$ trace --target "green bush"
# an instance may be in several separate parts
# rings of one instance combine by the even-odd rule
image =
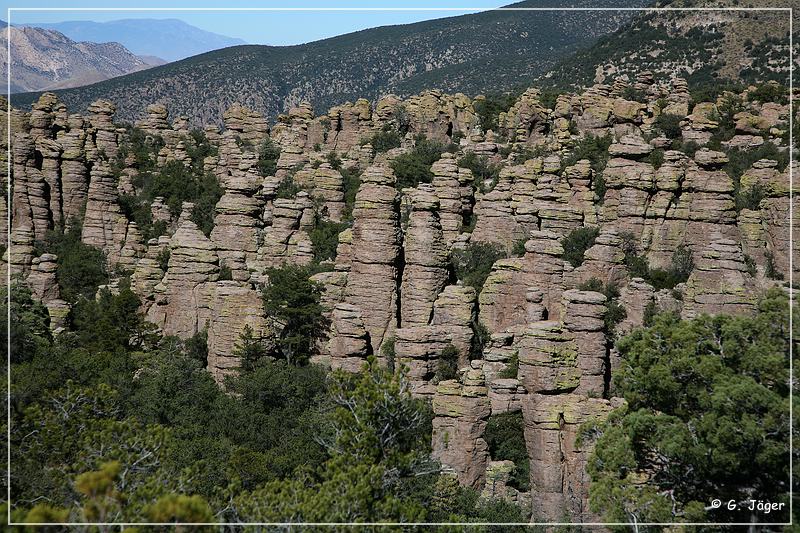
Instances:
[[[462,220],[462,232],[471,234],[474,230],[477,223],[477,215],[474,213],[470,213],[469,217],[466,222]]]
[[[321,219],[318,216],[315,224],[309,234],[312,244],[314,259],[317,263],[328,260],[335,260],[338,244],[338,234],[348,227],[348,223],[339,223]]]
[[[266,271],[269,280],[262,290],[262,297],[265,313],[273,329],[273,337],[280,353],[290,364],[303,364],[316,352],[318,343],[327,337],[329,321],[323,314],[323,308],[320,302],[323,286],[309,279],[310,271],[306,268],[290,265],[279,268],[270,268]]]
[[[410,131],[411,125],[411,118],[404,104],[398,104],[393,110],[392,117],[397,130],[402,135],[404,135]]]
[[[602,173],[600,173],[595,175],[592,181],[592,185],[598,205],[602,205],[604,201],[605,195],[607,191],[607,187],[605,179]]]
[[[631,233],[622,234],[623,242],[622,248],[625,257],[624,261],[630,276],[644,279],[657,290],[666,289],[674,289],[675,286],[688,280],[694,267],[694,263],[691,251],[687,246],[679,245],[673,253],[670,266],[666,269],[660,268],[651,268],[646,259],[638,254],[635,238]]]
[[[757,274],[757,265],[754,259],[750,255],[744,254],[744,260],[748,273],[751,277],[755,277]]]
[[[583,291],[590,291],[602,293],[607,295],[605,286],[602,281],[597,278],[593,277],[577,286],[576,289]]]
[[[399,133],[388,126],[384,126],[382,130],[375,133],[371,136],[361,140],[361,146],[368,144],[370,144],[375,154],[386,152],[392,149],[400,147],[402,143],[402,137]]]
[[[203,130],[195,128],[190,131],[189,137],[192,142],[186,143],[186,151],[192,161],[192,167],[202,170],[205,158],[210,156],[214,156],[218,154],[218,148],[210,142]]]
[[[181,161],[169,161],[161,169],[139,173],[134,180],[134,184],[141,192],[135,197],[122,195],[118,201],[123,212],[129,220],[135,221],[145,237],[152,238],[162,234],[165,226],[153,223],[150,208],[155,197],[163,197],[172,215],[176,216],[180,214],[183,202],[191,202],[195,205],[190,217],[207,237],[210,234],[214,224],[215,207],[224,192],[213,174],[191,166],[187,167]]]
[[[128,126],[122,138],[114,166],[117,171],[121,171],[125,166],[125,162],[129,155],[133,155],[134,165],[139,171],[149,171],[155,169],[158,153],[165,146],[165,142],[161,136],[151,135],[139,128]]]
[[[299,185],[297,185],[292,174],[289,174],[282,179],[276,190],[276,198],[285,199],[294,199],[296,196],[302,189]]]
[[[778,270],[776,266],[773,252],[767,251],[765,254],[766,259],[765,272],[765,276],[770,279],[777,280],[784,280],[784,274]]]
[[[524,432],[525,427],[522,412],[517,411],[491,415],[487,423],[484,437],[489,447],[489,452],[493,461],[509,460],[514,462],[515,467],[508,484],[522,492],[530,490],[530,461],[526,448]]]
[[[622,97],[627,100],[634,101],[642,103],[648,103],[648,98],[645,92],[640,90],[635,89],[633,86],[627,86],[623,92]]]
[[[645,161],[649,163],[656,169],[660,168],[664,161],[664,150],[660,149],[655,149],[648,155]]]
[[[474,102],[473,107],[478,117],[480,126],[484,132],[491,130],[497,132],[498,128],[498,120],[500,113],[506,112],[512,107],[519,97],[521,93],[516,92],[514,93],[497,93],[487,94],[484,99],[479,99]]]
[[[160,267],[165,273],[168,269],[169,262],[171,255],[171,250],[168,246],[161,249],[157,255],[156,259]]]
[[[537,158],[543,158],[553,153],[544,146],[537,146],[533,148],[524,147],[526,148],[517,147],[509,154],[513,154],[512,159],[515,164],[522,164],[529,160]]]
[[[215,176],[210,173],[204,173],[195,180],[196,186],[191,197],[187,200],[194,202],[194,207],[190,218],[206,236],[210,236],[212,229],[213,231],[216,205],[224,193]]]
[[[343,221],[348,222],[352,221],[352,213],[357,193],[360,186],[360,179],[362,171],[356,167],[349,167],[341,170],[342,178],[343,176],[344,198],[345,206],[343,214]]]
[[[488,329],[483,323],[476,319],[473,319],[470,324],[473,335],[471,341],[469,357],[471,361],[474,360],[479,360],[484,358],[484,350],[491,338],[491,334]]]
[[[97,297],[79,299],[69,314],[76,333],[78,346],[90,351],[140,350],[157,341],[154,332],[155,326],[146,322],[139,310],[141,303],[139,299],[130,288],[130,281],[124,277],[120,283],[118,294],[112,294],[106,287],[98,292]]]
[[[202,368],[207,368],[208,364],[208,334],[207,329],[203,329],[182,342],[185,355],[189,358],[196,361],[201,364]]]
[[[563,252],[562,258],[567,261],[574,267],[580,266],[583,262],[585,251],[592,247],[599,233],[599,228],[595,227],[582,227],[574,230],[561,241]]]
[[[506,367],[502,371],[498,372],[497,377],[503,379],[514,379],[518,377],[519,365],[519,358],[517,353],[514,353],[508,362]]]
[[[230,281],[233,279],[232,274],[232,268],[223,262],[220,264],[220,268],[218,278],[219,281]]]
[[[259,173],[262,177],[274,176],[277,170],[277,162],[280,156],[280,147],[275,144],[271,139],[266,138],[259,148],[257,166]]]
[[[528,239],[527,237],[522,237],[522,238],[515,240],[512,247],[512,257],[523,257],[526,252],[525,245]]]
[[[673,114],[663,113],[657,117],[653,123],[653,126],[664,134],[668,139],[680,139],[682,136],[682,132],[680,122],[683,120],[681,116]]]
[[[118,196],[117,203],[120,207],[122,214],[129,220],[135,222],[143,237],[147,241],[153,238],[157,238],[166,233],[166,223],[156,225],[153,221],[151,207],[146,200],[135,195],[123,194]]]
[[[396,352],[395,348],[396,340],[394,336],[390,336],[384,340],[380,348],[380,354],[385,360],[387,368],[390,372],[395,372],[396,368]]]
[[[670,269],[678,283],[686,282],[694,268],[694,263],[692,253],[690,249],[683,245],[677,247],[672,256]]]
[[[778,170],[783,171],[787,168],[789,161],[788,151],[781,151],[771,142],[767,141],[756,149],[750,150],[732,149],[727,152],[729,160],[724,169],[733,181],[735,201],[737,212],[744,208],[751,209],[758,209],[760,202],[766,193],[759,183],[743,193],[741,185],[741,178],[752,166],[756,162],[762,159],[770,159],[776,161]]]
[[[592,291],[601,293],[606,296],[606,309],[603,316],[605,329],[608,336],[613,336],[617,324],[626,318],[627,314],[625,308],[619,303],[618,299],[620,294],[618,285],[612,283],[604,284],[597,278],[592,278],[587,281],[577,286],[577,290]]]
[[[643,326],[648,327],[653,326],[655,318],[659,311],[655,301],[650,300],[645,307],[643,314]]]
[[[737,95],[728,95],[717,104],[717,113],[710,118],[718,122],[718,128],[713,134],[707,145],[711,149],[717,150],[721,149],[721,142],[729,140],[735,135],[735,121],[734,116],[745,109]]]
[[[431,165],[440,158],[445,149],[444,145],[436,141],[428,140],[423,134],[415,137],[415,145],[411,151],[400,155],[392,161],[391,166],[397,179],[396,186],[398,190],[408,187],[415,187],[420,183],[430,183],[434,177],[431,171]]]
[[[482,192],[489,190],[497,183],[502,164],[491,164],[486,156],[477,156],[473,151],[468,151],[463,156],[458,159],[457,163],[459,167],[471,169],[474,179],[473,186],[478,190]],[[488,181],[492,184],[488,187],[484,184]]]
[[[462,249],[454,249],[451,254],[451,265],[457,279],[466,285],[474,287],[477,293],[481,291],[494,263],[499,259],[507,256],[500,245],[489,243],[471,243]]]
[[[774,102],[783,105],[788,104],[788,88],[780,84],[766,83],[757,86],[756,90],[748,92],[748,101],[755,101],[763,103]]]
[[[50,329],[50,317],[46,307],[32,297],[30,289],[26,286],[14,280],[9,294],[8,287],[0,287],[0,293],[3,307],[9,320],[0,321],[0,338],[9,342],[10,349],[9,356],[12,364],[20,363],[31,360],[38,356],[48,354],[52,340]],[[6,306],[10,300],[10,311]],[[10,326],[10,337],[8,327]]]
[[[719,80],[715,82],[707,84],[699,84],[690,89],[690,112],[696,104],[704,102],[715,102],[723,93],[727,91],[735,93],[740,93],[745,87],[740,84],[721,83]]]
[[[337,170],[341,170],[342,166],[342,160],[335,151],[327,153],[326,160],[333,169]]]
[[[572,150],[565,161],[563,166],[570,166],[583,159],[588,159],[591,163],[592,168],[597,172],[602,172],[609,158],[608,149],[613,142],[613,138],[610,134],[602,137],[592,135],[588,135],[577,143]]]
[[[251,371],[255,370],[261,360],[268,356],[268,351],[264,345],[263,340],[255,335],[250,325],[245,325],[233,350],[233,355],[239,358],[241,367],[244,371]]]
[[[671,144],[671,149],[675,150],[679,150],[686,154],[688,157],[693,158],[698,150],[700,149],[700,145],[694,141],[690,141],[682,143],[676,140]]]
[[[448,344],[442,351],[437,362],[437,369],[434,378],[436,382],[455,379],[458,377],[458,369],[459,351],[454,345]]]
[[[727,154],[729,161],[724,168],[726,172],[733,180],[735,185],[738,185],[740,179],[744,172],[750,169],[755,162],[764,159],[768,159],[775,160],[780,171],[786,170],[789,160],[787,151],[781,151],[773,142],[765,142],[757,148],[748,150],[736,149],[729,150]]]
[[[563,92],[556,90],[550,89],[546,89],[542,91],[540,98],[540,102],[545,109],[554,110],[558,97]]]
[[[79,219],[72,219],[69,228],[65,231],[61,228],[48,231],[42,241],[37,241],[34,246],[34,252],[36,256],[46,253],[57,254],[57,260],[56,277],[62,298],[69,303],[74,303],[81,297],[93,299],[98,287],[108,282],[108,274],[105,254],[100,250],[81,241],[82,227]]]

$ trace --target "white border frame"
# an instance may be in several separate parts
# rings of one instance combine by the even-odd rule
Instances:
[[[788,522],[667,522],[643,523],[623,522],[518,522],[500,523],[472,522],[371,522],[359,523],[337,522],[224,522],[192,523],[170,522],[81,522],[51,523],[11,522],[11,405],[10,401],[11,383],[11,311],[10,307],[11,291],[7,291],[7,448],[7,525],[12,526],[119,526],[122,530],[127,526],[281,526],[285,527],[322,526],[387,526],[571,526],[793,526],[793,410],[792,406],[794,381],[793,370],[793,242],[793,154],[794,150],[793,127],[793,81],[794,65],[793,42],[793,8],[770,7],[646,8],[620,7],[505,8],[479,7],[449,8],[365,7],[240,7],[175,8],[165,7],[141,8],[83,8],[73,7],[35,8],[8,8],[7,23],[11,28],[11,12],[40,12],[47,11],[70,12],[184,12],[188,11],[203,12],[381,12],[395,11],[400,12],[450,12],[468,14],[490,11],[639,11],[650,12],[673,11],[774,11],[789,13],[789,258],[789,481]],[[8,141],[7,158],[7,191],[9,195],[7,209],[7,249],[9,253],[7,276],[7,288],[11,288],[11,264],[10,260],[12,199],[11,175],[11,44],[7,38],[7,137]]]

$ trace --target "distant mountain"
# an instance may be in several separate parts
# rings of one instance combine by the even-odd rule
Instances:
[[[0,31],[0,66],[5,73],[7,66],[7,42],[11,31],[11,92],[38,91],[81,86],[149,68],[157,58],[149,61],[132,53],[119,43],[111,42],[102,43],[76,42],[54,30],[30,27],[10,27],[6,24]]]
[[[176,19],[124,19],[107,22],[79,21],[69,21],[43,24],[37,23],[31,25],[57,30],[75,41],[107,42],[112,41],[120,43],[137,55],[158,57],[168,61],[173,61],[227,47],[246,44],[243,40],[225,36],[203,30]]]
[[[188,115],[194,124],[220,123],[225,109],[237,101],[271,117],[304,100],[311,102],[318,111],[324,112],[331,106],[361,97],[375,98],[387,93],[406,95],[428,88],[471,94],[500,91],[523,85],[550,68],[560,59],[616,29],[633,15],[628,11],[493,11],[364,30],[302,45],[277,47],[254,45],[226,48],[87,87],[58,92],[70,109],[83,109],[97,97],[115,101],[120,119],[130,120],[141,116],[149,103],[165,103],[174,115]],[[649,0],[577,0],[573,5],[603,7],[646,5]],[[527,0],[511,7],[541,7],[553,5],[553,0]],[[14,103],[26,107],[38,94],[16,96]]]
[[[693,87],[724,82],[753,83],[774,80],[787,85],[789,72],[788,52],[789,38],[788,12],[782,11],[731,11],[665,11],[641,13],[617,30],[561,61],[537,81],[545,85],[574,88],[626,75],[633,79],[641,71],[651,71],[656,78],[685,77]],[[715,0],[711,2],[696,0],[674,0],[660,3],[660,7],[678,8],[719,7],[793,7],[798,10],[800,3],[795,0]]]

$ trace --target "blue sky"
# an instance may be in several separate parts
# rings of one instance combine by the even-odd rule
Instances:
[[[286,45],[303,43],[376,26],[409,23],[424,20],[464,14],[505,5],[511,2],[484,0],[397,0],[393,2],[371,0],[342,0],[338,2],[315,0],[292,0],[261,2],[238,0],[137,0],[114,3],[108,0],[78,0],[66,2],[57,0],[2,0],[2,18],[6,18],[7,8],[50,8],[45,11],[12,11],[12,22],[55,22],[69,20],[83,20],[104,21],[126,18],[178,18],[197,27],[232,37],[237,37],[254,44]],[[472,8],[455,11],[356,11],[339,12],[329,11],[293,12],[249,12],[245,15],[235,12],[150,11],[102,11],[95,8],[111,6],[145,8],[234,7],[291,7],[295,8],[338,7],[364,8],[369,7],[434,8]],[[91,8],[87,11],[57,11],[52,8],[64,8],[68,6]]]

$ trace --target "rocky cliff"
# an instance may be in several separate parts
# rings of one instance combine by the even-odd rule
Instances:
[[[142,58],[134,54],[117,42],[75,42],[56,30],[31,27],[6,26],[0,34],[0,66],[5,70],[11,69],[10,89],[12,93],[16,92],[37,91],[75,87],[86,85],[149,68],[155,65],[163,64],[163,60]],[[10,68],[8,56],[10,43]]]
[[[488,11],[463,15],[456,12],[432,12],[433,20],[377,27],[304,44],[289,46],[246,45],[219,49],[129,76],[123,80],[110,80],[93,85],[59,92],[60,98],[71,106],[82,108],[99,98],[115,101],[122,120],[133,121],[143,117],[146,105],[156,102],[168,105],[173,112],[187,115],[194,124],[222,124],[222,111],[237,101],[273,119],[306,100],[325,110],[348,99],[363,97],[375,99],[389,93],[407,96],[431,87],[472,93],[512,89],[539,74],[579,48],[616,29],[635,14],[629,11]],[[571,7],[646,7],[647,0],[573,0]],[[508,6],[516,8],[561,7],[551,0],[524,0]],[[300,27],[307,23],[308,13],[285,13],[283,23]],[[14,96],[29,102],[32,95]]]
[[[56,332],[70,311],[56,281],[57,256],[35,251],[50,230],[80,222],[82,242],[104,251],[113,278],[129,277],[147,318],[165,334],[187,338],[205,329],[208,336],[208,370],[220,381],[241,366],[234,347],[246,326],[259,337],[275,327],[265,316],[259,292],[273,266],[317,264],[331,329],[315,360],[333,367],[357,372],[369,355],[408,373],[415,394],[433,402],[433,455],[463,483],[526,504],[538,519],[592,520],[587,504],[586,448],[579,437],[583,423],[604,417],[621,402],[609,387],[617,362],[614,341],[658,310],[671,310],[689,318],[704,313],[750,313],[759,294],[789,276],[789,172],[786,162],[789,105],[756,99],[755,88],[706,102],[691,102],[683,79],[660,85],[645,73],[634,82],[620,81],[561,96],[550,109],[535,88],[527,90],[509,110],[499,115],[497,131],[482,131],[470,97],[431,91],[404,100],[394,97],[342,104],[319,116],[305,103],[270,124],[259,114],[237,104],[225,113],[226,128],[207,127],[205,136],[214,149],[197,159],[199,137],[181,116],[171,121],[166,107],[152,104],[138,131],[158,144],[155,168],[197,161],[222,187],[210,232],[203,231],[191,202],[169,208],[160,197],[149,204],[152,220],[163,222],[164,234],[147,239],[121,204],[121,198],[136,194],[145,168],[127,149],[133,131],[114,124],[114,103],[95,101],[84,114],[71,113],[53,94],[44,94],[29,111],[12,110],[11,182],[0,211],[11,210],[11,244],[2,259],[48,308]],[[492,457],[485,434],[488,421],[504,412],[521,414],[530,470],[529,490],[505,486],[514,464]],[[421,168],[411,187],[397,163],[430,140],[439,140],[443,151],[429,169]],[[480,249],[495,253],[484,281],[472,282],[454,264]],[[321,258],[313,237],[322,223],[339,224],[335,257]],[[380,137],[396,131],[399,147],[378,150]],[[625,100],[629,86],[647,97],[643,102]],[[454,356],[456,372],[442,373],[445,358]],[[270,157],[260,146],[280,149]]]

